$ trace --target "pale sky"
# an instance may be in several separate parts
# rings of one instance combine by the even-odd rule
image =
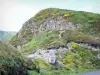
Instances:
[[[89,12],[100,13],[100,0],[0,0],[0,30],[11,31],[19,31],[25,21],[26,21],[32,17],[39,11],[42,9],[47,8],[53,7],[54,8],[68,9],[75,10],[87,11]]]

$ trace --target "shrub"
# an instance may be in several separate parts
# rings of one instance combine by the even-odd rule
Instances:
[[[22,34],[23,37],[26,37],[27,35],[27,30],[25,30],[23,29],[21,34]]]
[[[32,65],[34,69],[38,72],[40,72],[41,69],[47,69],[51,68],[50,64],[45,63],[43,60],[40,59],[36,59],[34,60]]]
[[[64,14],[64,17],[70,17],[72,15],[70,14]]]
[[[25,65],[24,64],[25,62],[22,56],[21,55],[21,54],[14,50],[15,49],[11,47],[4,43],[3,44],[0,40],[0,75],[23,75],[27,74],[27,70]]]

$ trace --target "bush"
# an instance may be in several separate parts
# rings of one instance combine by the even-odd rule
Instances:
[[[41,59],[35,59],[32,63],[32,65],[31,65],[34,69],[35,70],[39,73],[42,71],[40,70],[44,70],[42,69],[46,70],[51,68],[51,66],[48,62],[48,64],[46,63]]]
[[[4,43],[0,42],[0,75],[23,75],[27,74],[27,70],[25,65],[24,64],[25,62],[22,56],[21,55],[21,54],[14,50],[15,49],[11,47]]]

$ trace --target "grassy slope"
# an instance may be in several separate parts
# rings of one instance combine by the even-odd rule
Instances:
[[[33,48],[34,50],[39,49],[46,49],[52,47],[56,46],[54,47],[56,47],[64,45],[65,47],[67,45],[67,41],[69,40],[73,40],[74,42],[83,41],[87,43],[94,44],[99,44],[100,46],[100,39],[95,39],[95,37],[87,35],[83,33],[76,30],[67,30],[60,35],[62,36],[60,39],[59,34],[61,32],[57,31],[54,31],[42,32],[36,36],[34,36],[32,41],[24,45],[24,46],[26,50],[25,50],[27,54],[27,51],[32,52]]]

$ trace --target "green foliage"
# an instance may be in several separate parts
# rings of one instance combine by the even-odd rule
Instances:
[[[47,18],[51,18],[54,17],[54,18],[59,16],[63,16],[64,14],[71,13],[69,10],[65,10],[54,8],[47,8],[49,9],[44,9],[37,13],[34,17],[34,21],[40,24],[46,20]]]
[[[15,46],[16,47],[18,43],[17,44],[18,38],[18,34],[16,34],[16,35],[12,37],[11,41],[9,43]]]
[[[76,49],[79,47],[78,44],[74,43],[73,42],[72,46],[75,50]]]
[[[73,71],[77,71],[80,72],[81,70],[88,69],[97,69],[97,65],[99,68],[99,65],[98,65],[100,62],[100,60],[96,58],[96,57],[92,52],[92,51],[86,48],[82,47],[75,43],[71,44],[73,49],[71,50],[73,51],[67,52],[66,57],[62,59],[62,60],[65,65],[64,67]],[[96,62],[92,61],[94,60],[98,60]],[[93,65],[96,64],[96,66]]]
[[[22,51],[27,54],[28,54],[33,52],[39,49],[46,49],[52,47],[58,47],[63,45],[64,46],[68,45],[67,44],[67,40],[73,40],[75,42],[79,41],[83,41],[87,43],[88,43],[92,44],[90,43],[95,44],[100,44],[100,40],[99,39],[95,39],[94,37],[87,35],[83,34],[85,33],[80,32],[77,30],[68,30],[64,31],[61,35],[61,38],[59,38],[59,36],[60,32],[58,31],[54,31],[42,32],[39,34],[35,36],[34,35],[32,41],[24,45],[25,50]]]
[[[37,73],[36,74],[36,75],[41,74],[45,75],[44,74],[44,73],[51,69],[53,66],[52,66],[48,63],[45,62],[41,59],[36,59],[30,64],[31,70],[33,72],[29,72],[30,75],[33,74]]]
[[[92,36],[85,35],[85,34],[76,30],[70,31],[72,30],[68,30],[66,31],[61,34],[62,36],[63,37],[59,38],[59,33],[61,32],[57,31],[54,31],[42,32],[36,36],[34,36],[32,41],[30,43],[26,44],[26,48],[30,48],[24,52],[27,53],[29,53],[27,52],[28,50],[29,52],[30,53],[32,53],[33,49],[35,51],[39,49],[46,49],[50,47],[54,46],[54,47],[62,45],[67,46],[65,45],[71,44],[72,48],[73,48],[72,51],[68,52],[67,52],[66,56],[62,59],[59,59],[59,56],[58,59],[62,61],[63,61],[64,66],[63,67],[62,69],[69,69],[69,71],[76,72],[84,72],[84,69],[89,70],[97,69],[97,67],[92,65],[95,64],[99,64],[99,60],[96,62],[95,62],[92,60],[97,58],[95,56],[100,52],[94,53],[90,50],[86,48],[82,47],[75,43],[72,44],[70,43],[65,42],[68,40],[72,40],[76,42],[80,40],[81,40],[88,43],[98,43],[96,39],[93,38],[92,40]],[[47,75],[55,74],[56,73],[52,71],[56,69],[52,69],[51,71],[48,71],[43,62],[44,61],[37,60],[33,65],[35,70],[40,72],[41,74],[40,70],[42,69],[46,69],[47,71],[42,74]],[[64,74],[62,73],[58,74],[60,75]],[[49,65],[48,68],[51,68]],[[58,54],[58,56],[60,55],[62,54]],[[31,45],[31,49],[30,47]]]
[[[29,71],[31,70],[28,71],[29,75],[40,75],[40,74],[34,71]]]
[[[99,19],[100,21],[100,15],[98,14],[92,13],[81,11],[77,11],[67,10],[55,8],[47,8],[49,9],[44,9],[42,10],[34,16],[34,20],[38,23],[40,24],[40,23],[44,22],[47,18],[51,18],[54,17],[55,18],[60,16],[64,17],[66,23],[67,22],[73,22],[71,23],[75,24],[76,28],[78,23],[79,24],[80,24],[81,27],[82,25],[81,31],[85,33],[85,34],[89,34],[94,35],[92,34],[96,35],[94,34],[99,34],[100,29],[99,25],[100,23]]]
[[[77,30],[66,30],[66,31],[62,33],[62,39],[69,40],[71,40],[75,42],[80,41],[81,41],[92,44],[100,44],[100,39],[98,38],[97,40],[96,37],[89,35],[83,33]]]
[[[12,39],[13,42],[16,42],[17,40],[17,36],[14,36]]]
[[[9,46],[1,42],[0,43],[0,75],[11,75],[22,74],[23,75],[23,71],[22,68],[24,68],[24,63],[25,63],[23,57],[19,54],[21,53],[19,53]],[[26,69],[24,69],[24,70],[25,70]],[[22,72],[22,73],[21,74],[21,72]]]
[[[78,75],[82,73],[90,72],[94,70],[90,70],[84,69],[86,70],[81,70],[81,73],[71,72],[73,71],[60,70],[44,70],[40,73],[38,73],[34,71],[29,71],[29,75]]]
[[[26,37],[28,33],[28,31],[23,29],[21,34],[22,34],[23,37]]]
[[[24,45],[24,46],[26,50],[25,49],[24,53],[28,53],[27,54],[32,52],[34,49],[34,51],[38,49],[47,49],[47,48],[56,46],[57,47],[61,45],[66,45],[65,41],[61,38],[59,38],[59,31],[49,31],[47,32],[42,32],[36,36],[33,36],[33,37],[32,41]]]
[[[45,69],[50,68],[50,64],[46,64],[43,60],[39,59],[36,59],[33,63],[33,65],[35,68],[40,70],[41,69]]]

